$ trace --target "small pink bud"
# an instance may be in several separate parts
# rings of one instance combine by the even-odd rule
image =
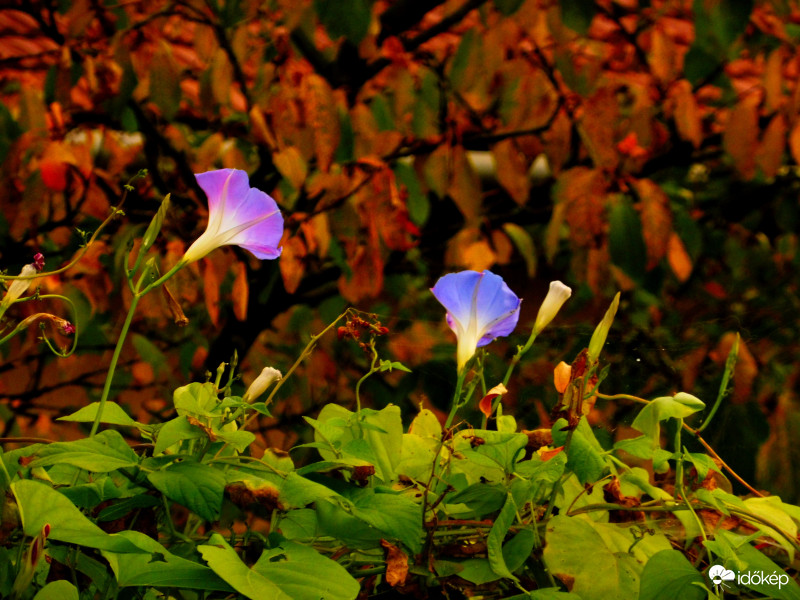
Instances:
[[[41,253],[36,253],[33,258],[33,265],[37,272],[41,272],[44,268],[44,255]]]

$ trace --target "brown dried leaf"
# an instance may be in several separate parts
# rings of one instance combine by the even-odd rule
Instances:
[[[619,109],[615,90],[610,87],[602,87],[586,100],[583,107],[583,115],[578,125],[578,131],[593,162],[596,167],[612,169],[616,168],[619,158],[615,145],[616,125],[619,120]]]
[[[393,587],[405,585],[404,584],[408,575],[408,557],[400,548],[381,538],[381,544],[386,551],[386,580],[389,585]]]
[[[317,74],[309,74],[303,80],[303,92],[308,112],[308,126],[313,130],[314,148],[320,170],[324,172],[329,171],[339,140],[340,134],[336,100],[334,94],[326,80]]]
[[[527,203],[530,193],[530,179],[528,175],[528,168],[524,156],[520,151],[513,139],[506,139],[496,144],[492,150],[494,154],[497,166],[496,170],[498,181],[516,203],[521,206]]]
[[[605,237],[606,227],[606,211],[607,179],[601,170],[584,167],[576,167],[561,173],[558,178],[555,193],[556,201],[565,205],[565,219],[570,228],[570,237],[575,244],[580,247],[593,247],[597,245],[599,239]]]

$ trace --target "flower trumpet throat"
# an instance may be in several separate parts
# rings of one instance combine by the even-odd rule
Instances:
[[[235,169],[221,169],[196,175],[197,182],[207,195],[209,208],[209,220],[206,230],[187,250],[181,262],[186,264],[199,260],[218,247],[225,245],[238,245],[262,260],[279,258],[281,251],[279,243],[283,233],[283,218],[275,200],[264,192],[250,186],[247,174],[243,171]]]
[[[448,325],[457,335],[457,365],[460,373],[479,347],[485,346],[496,338],[509,335],[517,325],[521,301],[507,285],[501,277],[487,270],[480,273],[473,271],[465,271],[449,274],[440,278],[431,290],[434,296],[447,310],[446,318]]]

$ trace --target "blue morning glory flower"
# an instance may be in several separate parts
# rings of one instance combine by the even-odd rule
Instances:
[[[510,289],[500,276],[486,270],[481,273],[474,271],[465,271],[449,274],[440,278],[431,290],[435,297],[447,310],[446,321],[457,337],[457,365],[460,373],[478,347],[486,345],[496,338],[510,334],[517,325],[521,300]]]

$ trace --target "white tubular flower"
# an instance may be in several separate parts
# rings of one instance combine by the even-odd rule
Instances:
[[[550,283],[549,291],[540,308],[533,329],[536,334],[540,333],[553,319],[570,296],[572,292],[571,288],[559,281],[554,281]]]
[[[2,301],[2,305],[3,309],[6,309],[24,293],[28,290],[34,280],[28,278],[36,275],[37,271],[34,264],[26,264],[18,275],[24,279],[16,279],[12,281],[5,296]]]
[[[244,395],[243,399],[247,402],[252,402],[262,395],[268,387],[282,378],[282,375],[280,371],[272,367],[265,367],[255,380],[252,382]]]

